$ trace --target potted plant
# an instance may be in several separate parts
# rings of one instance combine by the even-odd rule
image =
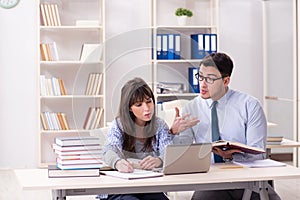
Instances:
[[[193,12],[191,10],[184,8],[179,8],[175,11],[175,15],[178,17],[178,21],[179,25],[186,25],[186,21],[188,17],[192,17],[193,16]]]

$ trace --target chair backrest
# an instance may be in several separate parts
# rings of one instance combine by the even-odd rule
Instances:
[[[175,118],[176,113],[175,111],[175,107],[178,107],[181,114],[181,112],[182,108],[190,101],[188,100],[183,99],[180,99],[176,100],[165,102],[162,103],[163,113],[162,118],[165,120],[169,127],[171,126]]]
[[[100,140],[100,144],[101,146],[104,145],[109,127],[103,127],[98,129],[92,130],[90,131],[90,135],[93,136],[98,137]]]

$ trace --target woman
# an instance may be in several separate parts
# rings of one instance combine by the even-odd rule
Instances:
[[[125,172],[130,173],[134,171],[133,163],[126,158],[132,158],[141,160],[137,164],[140,169],[152,169],[158,167],[162,167],[163,163],[163,158],[165,146],[171,142],[173,138],[173,135],[169,133],[167,124],[161,119],[157,118],[155,114],[155,99],[152,91],[145,81],[140,78],[134,78],[126,83],[121,90],[121,98],[119,108],[119,114],[113,122],[108,132],[106,143],[103,148],[103,158],[106,164],[115,169],[121,172]],[[162,193],[141,193],[139,194],[131,194],[111,195],[107,196],[109,200],[114,199],[132,199],[136,200],[143,199],[169,199]]]

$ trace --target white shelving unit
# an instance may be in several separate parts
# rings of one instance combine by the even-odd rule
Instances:
[[[153,90],[157,97],[156,102],[178,99],[191,99],[198,95],[197,93],[191,93],[189,88],[188,71],[188,67],[198,67],[201,60],[199,59],[192,59],[191,54],[191,34],[200,34],[213,33],[218,35],[218,0],[193,0],[189,1],[175,0],[166,0],[162,1],[156,0],[152,0],[152,11],[151,18],[152,30],[154,37],[158,34],[180,34],[181,40],[180,44],[181,46],[181,59],[175,60],[167,60],[157,59],[156,54],[157,41],[153,38],[153,59],[151,60],[151,64],[153,71]],[[183,93],[164,94],[160,94],[157,88],[157,84],[160,82],[182,83],[185,87]],[[181,7],[189,9],[193,12],[193,16],[189,18],[185,26],[179,26],[175,14],[176,9]]]
[[[51,43],[55,42],[58,55],[58,59],[54,61],[44,61],[39,53],[38,79],[42,75],[49,79],[54,77],[63,79],[66,91],[66,95],[39,95],[39,119],[42,112],[66,113],[70,130],[44,130],[41,122],[39,123],[40,131],[38,136],[39,156],[39,166],[44,167],[55,162],[55,155],[51,146],[55,137],[77,135],[88,135],[90,130],[84,130],[83,127],[89,107],[100,107],[104,109],[105,103],[105,49],[103,46],[100,60],[90,61],[86,60],[80,61],[81,52],[83,44],[99,44],[101,47],[105,40],[105,12],[105,0],[78,0],[74,1],[66,0],[40,0],[38,4],[53,4],[57,5],[61,26],[54,26],[44,25],[42,14],[40,7],[38,12],[40,19],[38,31],[39,40],[38,49],[41,43]],[[85,93],[90,73],[102,73],[102,81],[99,93],[94,95],[87,95]],[[106,124],[105,114],[102,112],[101,120],[98,127],[102,127]],[[85,24],[77,25],[78,20],[83,20]]]

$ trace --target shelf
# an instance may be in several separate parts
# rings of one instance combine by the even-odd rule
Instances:
[[[39,159],[39,166],[44,166],[48,164],[55,164],[56,157],[51,146],[56,137],[69,136],[78,136],[78,134],[89,135],[90,131],[83,128],[91,110],[98,113],[91,118],[94,123],[87,128],[92,129],[102,127],[106,124],[105,113],[105,80],[105,48],[103,44],[105,40],[105,18],[104,13],[105,0],[78,0],[74,1],[66,0],[41,0],[37,2],[43,5],[44,10],[38,10],[38,17],[41,21],[37,27],[38,35],[38,75],[39,84],[38,123],[40,129],[38,133]],[[56,12],[49,11],[49,6],[54,8]],[[44,26],[44,24],[58,25],[56,26]],[[80,19],[82,25],[76,25]],[[59,21],[62,23],[51,23]],[[89,46],[84,44],[94,44]],[[89,59],[91,61],[81,61]],[[48,19],[47,13],[46,9],[48,9]]]
[[[83,99],[90,98],[104,98],[104,95],[62,95],[60,96],[42,96],[39,98],[44,99],[66,99],[81,98],[85,98]]]
[[[47,31],[64,30],[69,30],[74,31],[78,30],[89,31],[93,30],[98,31],[104,27],[101,26],[42,26],[40,27],[41,31]]]
[[[64,61],[40,61],[40,64],[54,65],[65,64],[74,64],[78,65],[87,64],[103,64],[103,61],[95,62],[87,62],[76,60],[69,60],[71,61],[66,60]]]
[[[162,63],[199,63],[203,60],[201,59],[187,59],[183,60],[183,59],[178,60],[180,59],[176,60],[165,60],[161,59],[163,60],[151,60],[151,62]]]
[[[191,97],[189,96],[195,97],[199,95],[198,93],[174,93],[170,94],[156,94],[158,98],[159,97],[171,97],[175,96],[182,97]]]
[[[219,27],[218,22],[218,11],[219,0],[192,0],[188,1],[174,0],[166,0],[162,1],[156,0],[152,1],[151,23],[152,33],[154,36],[152,40],[151,39],[153,48],[152,57],[149,62],[152,68],[153,76],[152,83],[166,83],[160,87],[166,87],[165,91],[168,91],[168,82],[172,88],[172,90],[179,93],[167,94],[158,94],[165,89],[163,88],[157,88],[157,84],[153,84],[156,100],[165,101],[176,99],[191,99],[199,95],[198,93],[188,93],[193,91],[190,85],[192,83],[196,83],[192,74],[192,68],[198,68],[202,59],[192,59],[195,58],[201,58],[198,53],[202,53],[201,51],[195,48],[199,48],[201,43],[196,43],[195,39],[191,39],[191,35],[196,34],[203,35],[203,52],[203,56],[209,52],[215,52],[218,46],[218,31]],[[187,23],[185,26],[179,25],[177,18],[174,14],[179,7],[190,9],[193,13],[193,17],[187,19]],[[204,49],[204,44],[208,44],[209,40],[209,47],[213,43],[215,48]],[[156,59],[158,58],[165,58],[163,59]]]

